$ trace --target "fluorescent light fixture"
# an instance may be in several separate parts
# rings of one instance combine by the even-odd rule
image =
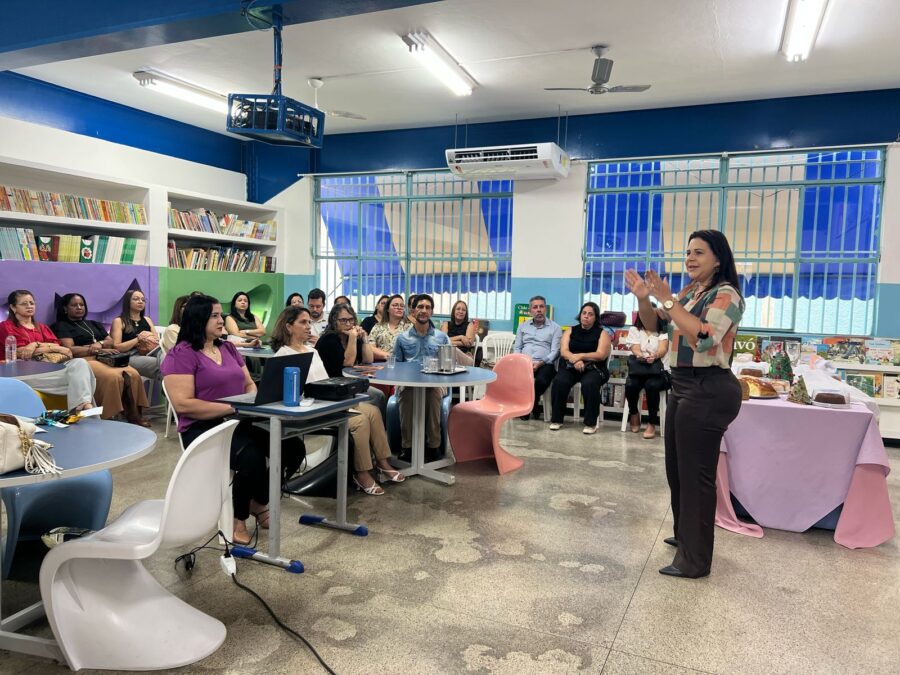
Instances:
[[[789,62],[797,62],[805,60],[809,55],[814,45],[823,22],[828,0],[789,0],[781,47],[781,51]]]
[[[227,96],[155,69],[146,68],[133,73],[133,76],[141,86],[189,103],[203,107],[225,115],[228,113]]]
[[[416,57],[428,70],[457,96],[468,96],[478,84],[454,58],[427,32],[414,32],[402,37],[404,43],[408,45],[410,53]]]

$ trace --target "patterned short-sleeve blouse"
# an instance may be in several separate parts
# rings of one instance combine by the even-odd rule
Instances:
[[[699,318],[703,324],[701,332],[706,333],[708,337],[697,340],[696,345],[692,346],[685,335],[678,328],[674,321],[669,320],[668,329],[670,348],[668,358],[671,367],[720,367],[729,370],[735,338],[744,308],[744,302],[739,292],[729,284],[721,284],[705,293],[696,293],[696,287],[690,286],[684,289],[676,296],[684,308]]]

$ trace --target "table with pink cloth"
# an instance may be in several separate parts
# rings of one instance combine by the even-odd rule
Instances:
[[[873,413],[859,403],[843,410],[793,404],[783,399],[744,400],[739,414],[724,436],[718,465],[716,525],[725,529],[750,536],[763,537],[762,527],[804,532],[843,503],[834,536],[836,542],[848,548],[874,547],[892,538],[895,530],[886,478],[891,468]],[[734,495],[758,525],[740,522],[735,514],[729,493]]]

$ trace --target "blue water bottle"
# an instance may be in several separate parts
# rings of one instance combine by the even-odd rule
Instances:
[[[301,376],[299,367],[285,367],[283,373],[283,405],[293,407],[298,406],[301,398]]]

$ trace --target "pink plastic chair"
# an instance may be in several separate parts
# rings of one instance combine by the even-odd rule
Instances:
[[[498,378],[487,386],[486,394],[483,399],[458,404],[451,410],[448,423],[448,431],[456,462],[462,462],[494,457],[500,474],[504,474],[520,468],[524,462],[500,446],[499,437],[503,422],[511,418],[531,413],[534,402],[533,370],[531,358],[523,354],[510,354],[499,359],[493,368]]]

